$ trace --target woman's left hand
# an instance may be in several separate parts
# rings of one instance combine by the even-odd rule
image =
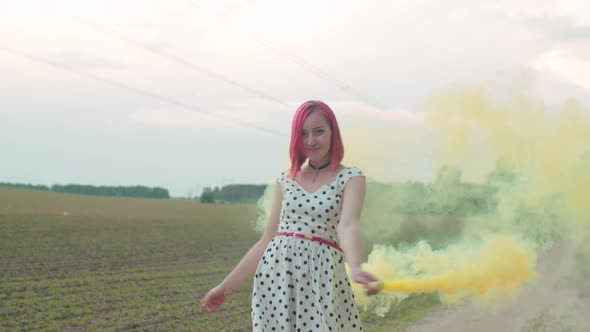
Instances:
[[[367,295],[370,296],[377,294],[380,290],[375,288],[369,287],[368,286],[370,283],[378,281],[376,277],[369,273],[360,269],[354,269],[352,270],[351,271],[351,276],[353,281],[361,284],[364,285],[367,290]]]

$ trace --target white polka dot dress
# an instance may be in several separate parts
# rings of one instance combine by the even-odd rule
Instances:
[[[355,306],[354,297],[344,264],[345,259],[341,251],[321,242],[289,236],[276,235],[270,242],[255,272],[252,299],[252,325],[254,331],[291,331],[295,332],[340,331],[363,331],[359,314]],[[297,233],[320,237],[327,240],[338,243],[336,228],[340,216],[344,186],[349,179],[356,176],[364,176],[360,170],[355,167],[347,167],[339,172],[333,181],[312,193],[307,192],[284,172],[278,177],[283,193],[282,209],[279,223],[278,232]]]

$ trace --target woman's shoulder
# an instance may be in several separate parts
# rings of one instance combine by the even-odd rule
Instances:
[[[338,183],[342,186],[344,186],[348,181],[350,179],[354,177],[366,177],[363,173],[358,167],[354,166],[346,166],[339,172],[337,177]]]
[[[285,169],[281,171],[280,172],[277,177],[278,180],[283,179],[288,178],[289,174],[289,170]]]
[[[355,176],[360,175],[364,175],[360,168],[356,166],[347,166],[341,165],[341,168],[339,172],[340,177],[343,177],[347,175]]]
[[[276,179],[280,182],[284,182],[289,181],[291,180],[290,173],[290,169],[282,169],[276,177]]]

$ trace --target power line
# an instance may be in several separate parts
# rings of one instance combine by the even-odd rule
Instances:
[[[31,61],[54,67],[61,70],[70,72],[94,81],[105,83],[112,86],[133,92],[139,95],[145,96],[183,108],[194,112],[201,113],[208,116],[218,118],[232,122],[244,127],[248,127],[254,129],[266,132],[274,135],[283,137],[288,135],[286,133],[275,131],[250,122],[241,121],[225,116],[209,112],[193,105],[178,101],[172,98],[165,96],[143,89],[131,85],[123,82],[106,78],[81,70],[64,65],[11,47],[0,45],[0,50],[10,54],[25,58]],[[431,169],[433,168],[426,165],[416,164],[412,164],[406,161],[398,160],[393,162],[408,169],[414,169],[419,168],[423,170]]]
[[[98,23],[88,21],[78,18],[76,20],[123,40],[136,47],[181,65],[189,67],[214,79],[220,80],[226,83],[240,88],[262,98],[281,105],[290,108],[287,104],[274,97],[218,73],[201,65],[197,65],[180,56],[165,52],[155,48],[151,47],[116,30]],[[380,111],[390,115],[390,112],[385,111],[383,106],[371,101],[367,95],[354,88],[349,84],[335,77],[291,51],[281,48],[266,40],[253,36],[259,43],[277,52],[321,78],[335,84],[338,88],[363,100],[376,108]],[[421,154],[423,157],[433,159],[431,155]],[[224,14],[231,12],[227,11]]]
[[[338,78],[293,52],[278,46],[268,40],[262,39],[256,36],[252,37],[260,44],[272,50],[281,56],[287,58],[312,73],[319,78],[331,82],[339,89],[347,94],[351,95],[354,97],[359,98],[381,111],[384,111],[385,107],[371,99],[367,94],[355,88],[350,84]]]
[[[392,115],[391,112],[386,111],[384,106],[374,101],[366,94],[355,88],[348,83],[341,80],[295,53],[292,51],[277,46],[269,41],[256,36],[252,37],[259,42],[258,43],[274,51],[284,58],[289,59],[296,64],[302,67],[316,76],[335,85],[339,89],[352,96],[359,98],[375,108],[378,111],[388,115]],[[431,159],[435,159],[430,153],[423,152],[419,154],[424,158]]]
[[[244,84],[237,81],[203,66],[194,63],[182,57],[151,47],[116,30],[106,26],[93,22],[77,19],[85,24],[92,26],[96,29],[114,36],[145,51],[155,54],[170,61],[186,66],[202,74],[214,79],[222,81],[230,85],[237,87],[261,98],[283,106],[290,109],[291,106],[282,101],[261,91]]]
[[[103,77],[81,70],[70,67],[51,60],[16,49],[11,47],[0,45],[0,50],[10,54],[25,58],[31,61],[58,68],[59,69],[73,73],[86,78],[130,91],[140,95],[145,96],[183,108],[198,113],[232,122],[241,126],[250,128],[266,132],[276,136],[286,136],[286,133],[277,131],[249,122],[235,119],[224,115],[216,114],[193,105],[175,100],[175,99],[133,86],[123,82]]]
[[[321,69],[320,67],[312,63],[291,51],[276,45],[270,41],[258,36],[253,32],[248,33],[248,35],[260,44],[289,59],[293,62],[303,67],[318,77],[334,84],[341,90],[348,94],[351,94],[355,97],[359,98],[382,111],[387,108],[376,102],[365,93],[355,88],[350,84]],[[249,2],[250,1],[244,1],[246,2],[239,5],[241,6],[228,6],[219,17],[225,17],[234,12],[236,8],[234,7],[240,7]]]
[[[245,34],[247,34],[261,45],[268,48],[281,56],[281,59],[286,58],[290,60],[294,63],[302,67],[313,74],[317,77],[336,85],[336,87],[347,94],[360,99],[372,106],[376,108],[376,110],[386,114],[391,115],[391,112],[385,111],[387,107],[375,101],[367,94],[355,88],[350,84],[338,78],[324,70],[317,65],[312,63],[294,52],[283,47],[280,47],[270,41],[260,37],[253,32],[250,32]],[[437,159],[429,153],[424,152],[419,153],[422,157],[430,160]],[[225,10],[223,17],[234,11],[230,6],[229,10]]]
[[[259,90],[252,88],[233,79],[227,77],[201,65],[197,65],[177,55],[171,54],[152,47],[128,36],[116,30],[98,23],[84,20],[80,18],[76,18],[78,21],[91,26],[106,33],[113,35],[143,50],[164,58],[181,65],[187,66],[214,79],[220,80],[228,84],[235,86],[264,99],[281,105],[290,109],[291,107],[282,101]],[[383,113],[391,115],[391,112],[385,111],[386,107],[376,102],[365,93],[355,88],[350,84],[337,78],[331,74],[292,51],[276,45],[270,41],[261,38],[253,33],[248,34],[260,44],[266,47],[288,59],[302,67],[316,76],[335,85],[339,89],[350,95],[359,98]],[[238,5],[230,5],[221,13],[220,17],[225,17],[234,12],[249,1]],[[435,159],[430,153],[419,153],[422,157],[430,160]]]
[[[132,91],[136,93],[163,101],[188,109],[211,116],[221,118],[235,123],[281,136],[286,134],[264,128],[252,123],[233,119],[225,116],[212,114],[195,106],[180,102],[171,98],[138,88],[125,83],[101,77],[90,73],[75,69],[20,51],[6,47],[3,47],[5,51],[13,53],[47,65],[51,65],[77,74],[88,78]],[[148,51],[182,65],[188,66],[215,79],[221,80],[227,83],[241,88],[260,97],[282,105],[288,107],[288,105],[273,97],[224,76],[202,66],[196,65],[178,56],[160,51],[120,33],[115,30],[96,23],[86,23],[100,30],[108,32],[128,42],[145,51]],[[284,55],[296,63],[310,71],[319,77],[336,84],[338,88],[349,93],[354,93],[358,97],[374,105],[376,103],[370,101],[368,97],[348,84],[336,78],[315,65],[292,52],[280,48],[267,41],[259,41],[260,43]],[[425,166],[427,165],[414,165],[400,160],[396,163],[408,167]],[[383,111],[380,106],[378,110]]]

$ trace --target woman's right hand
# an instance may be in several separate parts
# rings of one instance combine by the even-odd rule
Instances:
[[[200,308],[199,312],[203,312],[205,309],[208,312],[215,312],[219,310],[221,306],[225,301],[229,294],[226,294],[224,287],[219,285],[210,290],[201,300],[200,304]]]

